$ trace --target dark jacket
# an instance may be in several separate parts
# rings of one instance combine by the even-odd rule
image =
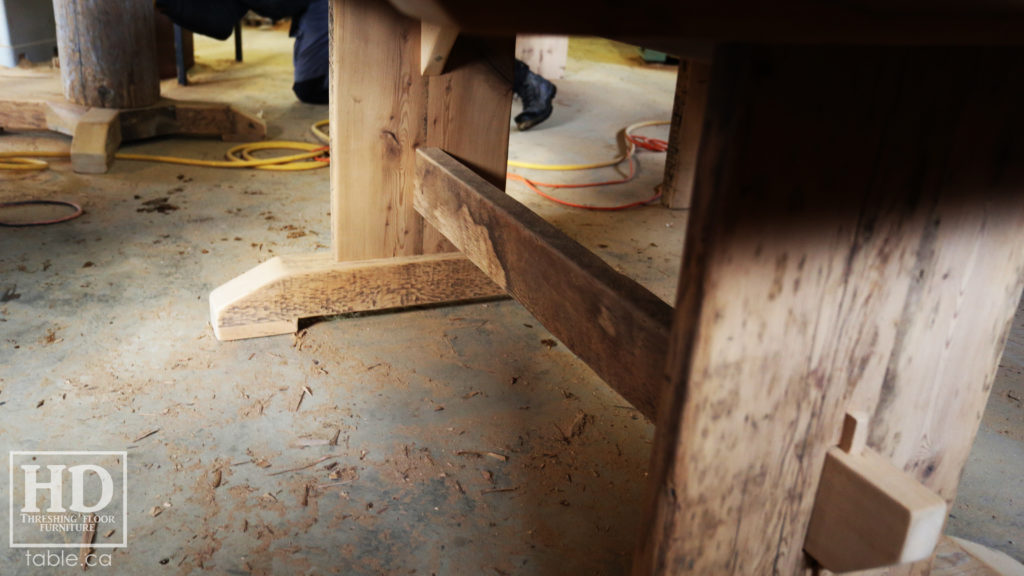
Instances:
[[[248,10],[252,10],[260,15],[274,19],[293,18],[301,14],[309,6],[310,0],[156,0],[156,7],[178,25],[194,32],[222,40],[229,38],[236,24]]]

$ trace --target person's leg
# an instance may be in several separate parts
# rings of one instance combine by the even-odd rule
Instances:
[[[515,124],[520,131],[527,130],[547,119],[551,114],[553,110],[552,102],[557,92],[556,86],[536,73],[532,72],[526,64],[517,59],[515,65],[513,88],[516,94],[523,100],[523,111],[515,117]]]
[[[521,95],[524,86],[527,78],[531,71],[526,63],[518,59],[515,59],[514,64],[514,76],[513,87],[514,91],[517,95]]]
[[[328,0],[313,0],[302,14],[298,15],[293,23],[292,34],[295,38],[293,58],[294,66],[294,78],[293,91],[302,102],[317,104],[327,104],[329,97],[328,81],[329,69],[329,39]]]
[[[293,91],[299,100],[306,103],[315,104],[329,104],[329,99],[328,76],[322,76],[314,78],[293,83]]]

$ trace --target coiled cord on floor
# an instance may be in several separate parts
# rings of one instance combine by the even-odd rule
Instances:
[[[637,148],[660,152],[667,150],[667,141],[635,135],[631,133],[640,128],[671,124],[667,121],[646,121],[629,125],[623,130],[626,147],[625,153],[609,161],[584,164],[545,164],[517,161],[508,161],[508,167],[550,171],[571,171],[595,169],[616,166],[626,161],[629,167],[629,173],[625,178],[613,180],[567,184],[561,183],[540,182],[512,172],[507,172],[507,178],[524,183],[531,191],[548,200],[565,206],[596,211],[617,211],[648,204],[661,197],[660,185],[653,196],[642,200],[614,206],[603,206],[575,203],[555,197],[541,190],[541,186],[554,189],[578,188],[616,185],[632,181],[636,175],[634,158]]]
[[[182,165],[221,168],[249,168],[276,171],[298,171],[325,168],[328,164],[329,136],[320,128],[329,124],[329,120],[322,120],[312,125],[310,129],[314,136],[321,141],[322,145],[312,143],[291,141],[268,141],[247,143],[232,147],[227,151],[225,160],[205,160],[174,156],[141,154],[119,152],[115,154],[115,159],[168,163]],[[0,152],[0,170],[23,171],[40,171],[48,168],[48,163],[40,158],[70,158],[70,152],[31,151]],[[257,158],[252,153],[266,150],[298,150],[300,153],[266,158]]]
[[[21,201],[0,202],[0,209],[27,206],[60,206],[71,208],[72,212],[59,217],[42,220],[37,220],[21,222],[11,222],[0,220],[0,226],[7,227],[23,227],[55,224],[71,220],[80,216],[83,214],[83,208],[78,204],[73,202],[61,200],[25,200]]]
[[[325,145],[290,141],[272,141],[248,143],[230,148],[226,153],[226,160],[204,160],[173,156],[124,153],[115,154],[116,159],[157,162],[194,166],[222,168],[249,168],[276,171],[297,171],[323,168],[329,164],[329,135],[321,128],[329,124],[329,119],[313,123],[309,131]],[[522,182],[533,192],[550,201],[569,207],[599,211],[617,211],[648,204],[661,197],[660,186],[652,197],[616,206],[602,206],[576,203],[561,199],[544,192],[540,187],[559,189],[607,186],[631,182],[636,176],[634,157],[638,148],[659,152],[667,151],[667,141],[634,135],[635,130],[651,126],[668,125],[669,121],[646,121],[629,125],[623,131],[627,149],[623,154],[609,161],[578,164],[546,164],[509,160],[508,167],[547,171],[572,171],[596,169],[616,166],[625,161],[629,167],[629,174],[621,179],[570,184],[542,182],[511,172],[507,172],[508,179]],[[49,164],[40,158],[66,158],[71,155],[67,152],[40,151],[36,152],[15,151],[0,153],[0,170],[25,171],[47,170]],[[80,215],[83,210],[76,204],[64,201],[31,200],[1,203],[0,208],[30,204],[59,204],[73,207],[76,211],[71,215],[53,220],[16,224],[22,226],[45,224],[67,221]],[[268,158],[257,158],[252,153],[264,150],[299,150],[299,153]],[[0,225],[14,225],[0,222]]]
[[[329,162],[329,135],[322,129],[329,124],[329,120],[322,120],[309,127],[312,133],[323,145],[303,142],[285,141],[271,141],[248,143],[232,147],[226,153],[226,160],[204,160],[173,156],[125,153],[121,152],[115,154],[115,158],[122,160],[147,161],[183,165],[222,168],[249,168],[276,171],[297,171],[325,168]],[[45,171],[49,165],[43,158],[70,158],[70,152],[54,151],[13,151],[0,153],[0,170],[15,171]],[[74,202],[59,200],[30,199],[20,201],[0,202],[0,209],[30,206],[63,206],[71,208],[72,212],[61,217],[21,222],[11,222],[0,220],[0,227],[23,227],[53,224],[68,221],[83,214],[83,208]],[[298,150],[300,153],[266,158],[257,158],[252,153],[266,150]]]

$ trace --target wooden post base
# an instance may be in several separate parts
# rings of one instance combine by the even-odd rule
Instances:
[[[506,292],[492,282],[461,254],[425,255],[338,263],[327,253],[274,257],[214,290],[210,295],[211,323],[218,340],[232,340],[296,332],[299,318],[471,300],[501,296]]]
[[[9,130],[48,130],[72,136],[71,156],[73,171],[81,173],[106,173],[121,142],[170,135],[181,135],[219,137],[227,141],[249,141],[263,139],[267,133],[263,120],[223,103],[185,102],[163,99],[153,106],[121,110],[84,107],[58,100],[12,100],[0,99],[0,126]]]

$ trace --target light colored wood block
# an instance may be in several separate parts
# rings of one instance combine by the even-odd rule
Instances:
[[[540,35],[525,34],[516,36],[516,45],[515,50],[516,58],[527,64],[533,72],[549,80],[554,80],[564,78],[567,60],[569,40],[568,36],[558,35]]]
[[[45,112],[45,125],[36,126],[35,129],[46,130],[57,132],[71,136],[74,136],[80,118],[86,114],[90,109],[86,107],[64,101],[49,101],[41,103]]]
[[[121,132],[118,110],[93,108],[79,117],[75,128],[70,150],[72,168],[76,173],[99,174],[106,173],[113,162],[114,156],[121,142]]]
[[[864,445],[867,435],[866,414],[847,415],[839,448],[830,449],[826,456],[803,548],[823,567],[833,572],[848,572],[880,568],[924,560],[931,556],[941,535],[947,511],[947,504],[941,497]]]
[[[80,117],[90,110],[91,108],[70,103],[63,100],[36,99],[20,90],[9,90],[6,85],[3,90],[4,98],[0,100],[0,126],[12,131],[27,130],[48,130],[61,133],[69,136],[73,136]],[[8,91],[12,93],[9,98]]]
[[[419,149],[415,203],[415,208],[497,284],[504,288],[624,398],[646,416],[652,419],[665,382],[664,367],[672,308],[637,283],[614,270],[600,258],[439,149]]]
[[[496,286],[463,256],[456,254],[419,256],[338,263],[327,253],[274,257],[214,290],[210,296],[211,323],[218,340],[232,340],[296,332],[300,318],[486,298],[504,295],[506,291]]]
[[[421,75],[426,76],[433,76],[441,74],[458,35],[458,29],[451,27],[445,27],[425,22],[421,22]]]

